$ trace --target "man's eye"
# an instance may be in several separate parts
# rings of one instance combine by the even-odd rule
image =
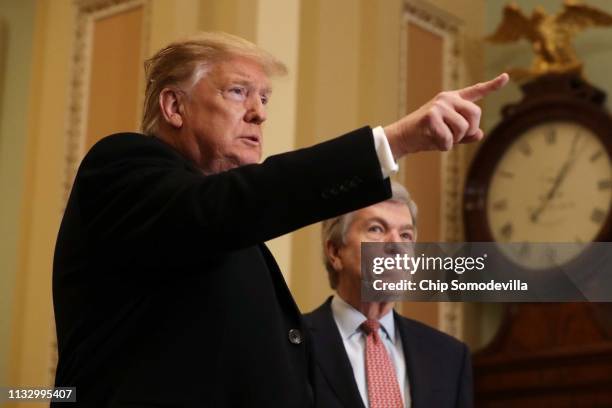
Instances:
[[[405,232],[407,233],[402,233],[401,236],[402,239],[408,241],[413,241],[413,235],[411,233]]]
[[[369,232],[379,233],[383,232],[383,228],[377,225],[373,225],[375,226],[370,226],[368,229]]]
[[[247,92],[245,88],[241,87],[234,87],[229,89],[229,93],[234,97],[244,99],[242,98],[246,97]]]
[[[261,102],[263,105],[267,105],[268,101],[269,101],[269,97],[267,96],[262,96],[261,98]]]

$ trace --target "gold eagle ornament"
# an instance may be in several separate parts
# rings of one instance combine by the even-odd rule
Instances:
[[[494,33],[488,36],[486,40],[495,43],[509,43],[518,41],[523,38],[531,42],[535,55],[531,68],[513,68],[508,70],[509,74],[517,81],[526,80],[552,73],[559,74],[572,73],[581,74],[583,64],[577,57],[572,41],[576,34],[590,27],[597,26],[612,26],[612,15],[594,7],[589,6],[578,0],[565,0],[563,10],[555,15],[549,15],[540,7],[536,7],[533,11],[531,17],[527,17],[515,3],[506,5],[502,21]]]

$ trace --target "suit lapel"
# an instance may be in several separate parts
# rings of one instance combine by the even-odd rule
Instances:
[[[423,408],[428,406],[427,402],[432,391],[431,385],[436,383],[436,379],[430,369],[431,359],[428,360],[427,352],[421,343],[421,339],[410,329],[410,322],[399,315],[394,311],[396,324],[398,324],[406,363],[407,374],[409,381],[409,385],[412,402],[412,408]]]
[[[316,360],[321,370],[323,375],[344,406],[352,408],[356,407],[360,408],[364,408],[363,402],[360,395],[354,378],[354,374],[338,329],[332,315],[331,306],[331,296],[322,306],[312,313],[309,323],[315,350]]]
[[[301,316],[299,309],[288,287],[280,269],[272,254],[265,244],[262,243],[258,245],[270,272],[270,274],[279,302],[288,309],[282,309],[285,310],[291,310],[296,316]]]

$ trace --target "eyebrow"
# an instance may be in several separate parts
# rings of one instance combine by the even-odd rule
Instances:
[[[236,76],[229,79],[231,83],[235,83],[253,88],[253,82],[246,78],[246,76],[241,74],[233,74]],[[262,94],[269,96],[272,92],[272,88],[269,86],[267,86],[262,89]]]
[[[387,227],[388,227],[388,223],[381,218],[376,216],[368,218],[364,221],[367,223],[372,222],[377,222],[382,224]],[[410,230],[414,230],[414,225],[412,224],[405,224],[400,227],[401,230],[406,230],[406,229]]]

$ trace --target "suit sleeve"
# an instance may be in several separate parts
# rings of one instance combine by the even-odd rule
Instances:
[[[134,134],[130,140],[100,142],[85,158],[77,176],[73,192],[86,227],[87,236],[99,244],[113,243],[119,245],[147,244],[148,248],[168,251],[172,249],[193,250],[204,245],[220,250],[229,250],[248,246],[274,238],[309,224],[381,201],[390,196],[389,179],[382,179],[370,128],[366,127],[312,147],[270,157],[261,164],[249,165],[207,176],[188,170],[187,166],[169,155],[167,147]]]
[[[458,388],[458,396],[456,404],[457,408],[473,408],[473,376],[470,351],[466,345],[463,345],[463,353],[462,368],[460,374]]]

